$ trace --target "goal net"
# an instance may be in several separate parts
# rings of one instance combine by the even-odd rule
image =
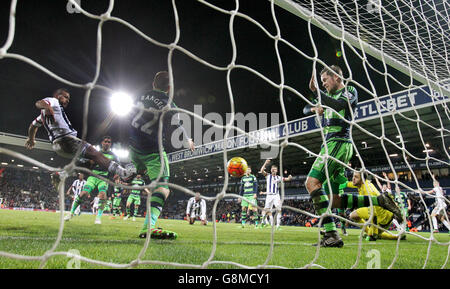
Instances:
[[[307,121],[310,129],[276,134],[274,139],[257,137],[244,128],[235,125],[235,101],[233,72],[244,71],[249,78],[256,78],[276,92],[273,97],[279,100],[281,118],[280,131],[296,124],[288,107],[296,104],[288,99],[294,97],[299,100],[297,110],[301,111],[304,105],[315,106],[308,88],[311,73],[317,76],[321,69],[339,63],[345,72],[341,76],[345,84],[356,87],[362,100],[349,122],[354,153],[353,165],[340,162],[327,152],[323,158],[336,160],[350,172],[364,172],[373,180],[390,183],[393,191],[395,187],[415,195],[426,208],[421,179],[417,174],[418,167],[432,175],[437,169],[450,166],[449,156],[450,114],[448,104],[450,93],[450,68],[448,46],[450,42],[449,5],[446,1],[423,0],[316,1],[278,0],[258,1],[258,9],[270,10],[271,20],[253,17],[251,11],[241,12],[241,6],[249,5],[249,1],[192,1],[224,17],[228,30],[226,36],[232,44],[222,53],[229,56],[227,63],[217,63],[209,56],[197,54],[180,44],[183,36],[177,7],[181,1],[171,0],[175,30],[170,41],[162,41],[139,29],[134,23],[115,16],[115,1],[111,0],[103,13],[94,14],[84,9],[82,1],[70,0],[67,6],[81,15],[97,22],[96,68],[94,77],[87,83],[76,83],[48,69],[32,58],[14,53],[15,25],[20,14],[16,14],[17,0],[11,0],[8,35],[0,51],[0,60],[13,59],[34,67],[59,82],[85,91],[82,138],[87,139],[89,103],[92,91],[97,88],[112,94],[112,88],[99,84],[104,26],[108,22],[118,23],[145,41],[166,51],[171,88],[178,84],[173,72],[174,54],[179,53],[212,71],[222,72],[226,87],[231,117],[225,124],[218,124],[194,112],[180,108],[170,108],[225,132],[221,149],[214,152],[221,155],[225,171],[230,151],[250,146],[249,141],[240,146],[235,142],[230,146],[228,141],[234,138],[233,133],[245,137],[255,145],[264,145],[279,150],[280,175],[284,177],[284,165],[289,163],[292,151],[300,152],[303,157],[319,157],[317,147],[303,142],[301,138],[293,141],[294,137],[316,133],[315,142],[325,143],[322,120],[317,114],[301,121]],[[198,264],[188,264],[142,259],[152,242],[148,235],[140,254],[132,262],[124,264],[101,261],[78,255],[79,260],[103,266],[122,268],[151,264],[190,268],[207,268],[214,264],[232,265],[241,268],[286,268],[278,265],[270,265],[274,252],[275,229],[271,230],[270,250],[264,263],[255,267],[235,262],[215,260],[217,245],[217,224],[213,222],[212,238],[213,245],[209,258]],[[272,45],[272,70],[269,74],[258,67],[247,65],[242,55],[248,56],[252,53],[238,49],[242,43],[252,39],[252,35],[241,35],[236,23],[250,25]],[[51,257],[59,255],[73,257],[74,252],[56,251],[64,232],[64,177],[59,187],[59,196],[61,212],[58,236],[52,247],[43,256],[26,256],[0,251],[0,256],[24,260],[38,260],[42,269]],[[431,246],[448,247],[447,256],[441,268],[446,268],[450,249],[450,242],[440,242],[432,232],[428,237],[412,232],[407,232],[403,226],[395,233],[389,233],[397,238],[395,255],[388,268],[395,267],[402,246],[400,238],[406,234],[427,242],[429,246],[423,267],[427,265]],[[225,172],[223,185],[215,197],[201,196],[214,203],[212,216],[215,221],[218,202],[228,198],[239,198],[238,194],[226,193],[231,178]],[[0,147],[0,153],[13,156],[51,172],[60,171],[62,168],[51,167],[19,153]],[[327,215],[319,215],[283,204],[283,209],[319,219],[319,226]],[[312,259],[305,261],[303,268],[322,267],[319,256],[322,249],[318,246]],[[372,159],[376,152],[378,160],[384,159],[385,171],[393,173],[389,180],[377,174],[381,172]],[[363,244],[363,229],[356,247],[357,252],[353,269],[360,263]],[[170,182],[169,187],[191,196],[195,195],[194,190]],[[364,228],[372,224],[373,210],[370,219],[362,224],[353,222],[333,213],[334,218],[344,220],[355,226]],[[295,26],[283,23],[279,14],[297,16]],[[88,171],[76,166],[74,158],[64,169],[69,175],[76,170]],[[196,155],[183,160],[202,157],[200,150],[206,146],[200,142]],[[295,80],[298,74],[306,74],[301,84]],[[281,202],[285,200],[285,186],[281,185]],[[151,189],[161,183],[159,178],[147,187]],[[149,214],[150,195],[147,199],[147,214]],[[400,176],[397,172],[401,166],[405,172]],[[428,219],[432,228],[430,212],[426,212]],[[170,100],[174,97],[174,89],[170,93]],[[297,159],[300,165],[305,159]],[[292,64],[301,66],[291,69]],[[205,22],[197,25],[209,25]]]

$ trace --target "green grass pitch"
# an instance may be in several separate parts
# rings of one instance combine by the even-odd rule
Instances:
[[[316,248],[311,245],[317,241],[318,235],[317,228],[311,228],[283,226],[280,231],[275,231],[273,253],[270,257],[271,228],[255,229],[251,225],[241,229],[238,223],[217,223],[217,245],[213,260],[238,263],[248,266],[255,266],[263,264],[268,260],[268,265],[290,268],[299,268],[308,264],[315,258]],[[101,225],[94,225],[94,215],[82,215],[73,219],[65,224],[62,239],[55,251],[61,252],[77,249],[83,257],[126,265],[136,259],[144,244],[144,240],[137,237],[143,223],[143,218],[138,218],[135,222],[118,219],[110,220],[108,215],[103,216]],[[0,251],[29,256],[41,256],[54,245],[59,227],[60,213],[0,210]],[[213,246],[213,226],[211,222],[205,227],[198,222],[190,226],[186,221],[160,219],[157,225],[166,229],[176,231],[179,236],[177,240],[151,240],[148,249],[141,260],[152,260],[182,264],[202,265],[210,257]],[[429,256],[425,268],[450,268],[447,260],[450,238],[447,233],[436,234],[438,241],[447,245],[432,244],[429,248],[429,242],[409,234],[406,241],[401,241],[397,258],[393,268],[401,269],[424,268],[428,248]],[[351,268],[357,260],[360,230],[349,230],[349,236],[343,237],[345,244],[343,248],[321,248],[315,263],[326,268]],[[374,261],[372,253],[377,249],[381,268],[387,268],[395,257],[396,241],[380,240],[374,242],[363,241],[357,268],[364,269]],[[19,260],[0,256],[0,268],[39,268],[40,261]],[[44,268],[67,268],[71,259],[65,256],[52,256],[46,264]],[[207,268],[234,269],[239,268],[232,264],[211,264]],[[190,268],[165,265],[146,265],[138,265],[137,268]],[[80,268],[108,268],[81,261]],[[426,233],[419,233],[426,238],[430,236]]]

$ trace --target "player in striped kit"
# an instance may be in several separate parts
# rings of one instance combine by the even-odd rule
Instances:
[[[118,174],[122,179],[126,180],[135,174],[136,170],[134,166],[130,164],[124,168],[116,162],[109,159],[99,152],[90,144],[77,138],[77,132],[72,126],[64,110],[68,106],[70,99],[70,95],[67,89],[56,89],[52,97],[47,97],[36,102],[35,105],[40,111],[40,115],[33,120],[28,129],[28,139],[26,140],[25,147],[30,150],[34,148],[35,144],[35,137],[39,127],[44,126],[52,143],[53,150],[59,155],[66,158],[73,158],[80,147],[80,152],[79,159],[86,158],[91,160],[104,169],[114,174]],[[59,183],[59,172],[52,175],[52,181],[56,188]]]
[[[96,196],[91,203],[92,205],[92,212],[95,216],[97,214],[99,206],[99,200],[100,200],[98,196]]]
[[[448,219],[446,219],[446,210],[447,206],[444,195],[442,187],[440,187],[439,181],[436,179],[434,175],[432,175],[434,188],[431,190],[424,192],[426,194],[435,194],[436,197],[435,206],[432,212],[431,211],[431,216],[433,225],[434,233],[439,233],[439,230],[436,216],[437,217],[439,216],[440,221],[442,222],[449,231],[450,234],[450,225]]]
[[[75,201],[75,200],[81,192],[86,182],[86,180],[84,180],[84,174],[82,173],[78,173],[78,179],[76,179],[68,190],[66,195],[70,195],[71,190],[74,193],[72,207]],[[81,206],[78,206],[74,213],[76,215],[80,215],[81,213]]]
[[[188,202],[186,209],[186,218],[190,225],[194,224],[196,218],[200,218],[202,225],[207,225],[206,214],[206,201],[200,197],[200,193],[198,192],[197,192],[194,197],[191,197]]]
[[[271,173],[269,174],[265,171],[265,167],[271,162],[270,159],[267,159],[261,168],[259,172],[266,177],[266,192],[262,192],[259,194],[266,194],[266,199],[264,208],[262,212],[262,219],[264,222],[264,218],[267,212],[270,219],[270,223],[273,227],[273,218],[271,210],[275,207],[276,211],[277,220],[276,221],[276,229],[279,229],[281,221],[281,205],[282,207],[279,191],[279,187],[281,182],[292,181],[292,175],[290,175],[286,178],[281,178],[283,177],[277,175],[278,171],[278,167],[275,165],[271,165]],[[265,220],[266,225],[268,220]]]

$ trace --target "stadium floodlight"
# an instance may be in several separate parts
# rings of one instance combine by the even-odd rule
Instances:
[[[131,96],[128,94],[124,92],[116,92],[111,95],[111,97],[110,102],[112,111],[116,114],[120,116],[124,116],[128,114],[131,110],[133,105],[133,101]]]
[[[122,160],[128,158],[129,154],[129,151],[125,149],[117,148],[112,148],[112,152],[117,155],[118,158]]]

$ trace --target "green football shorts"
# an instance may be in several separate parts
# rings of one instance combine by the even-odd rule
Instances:
[[[332,182],[337,179],[343,179],[345,172],[345,167],[340,163],[333,159],[329,158],[327,162],[327,167],[325,164],[325,159],[321,156],[325,155],[325,146],[322,146],[319,156],[316,159],[308,175],[309,176],[316,178],[323,184],[326,179],[326,169],[328,169],[328,173],[331,181]],[[328,150],[328,154],[338,160],[345,164],[349,162],[353,154],[353,148],[352,143],[343,141],[335,141],[331,140],[326,143]]]
[[[250,209],[253,207],[251,206],[256,207],[256,198],[255,200],[254,195],[253,193],[251,194],[244,194],[242,198],[241,206],[244,207],[249,207]]]
[[[105,192],[106,193],[108,188],[108,184],[104,181],[95,177],[91,176],[89,176],[86,181],[86,183],[83,188],[83,191],[87,191],[89,195],[95,188],[97,188],[99,193],[101,192]]]
[[[141,201],[140,195],[130,194],[128,198],[127,199],[127,204],[131,204],[133,203],[138,206],[140,205]]]
[[[151,181],[156,180],[160,172],[161,166],[161,161],[159,153],[154,153],[146,154],[142,153],[131,147],[130,149],[131,153],[131,159],[137,170],[137,172],[141,172],[146,171]],[[161,177],[159,181],[167,183],[169,181],[170,173],[169,164],[166,152],[163,151],[163,159],[162,166],[163,164],[163,169]],[[160,184],[156,188],[162,187],[168,189],[168,186]]]
[[[119,207],[121,203],[121,197],[115,197],[113,200],[113,206],[115,207]]]

